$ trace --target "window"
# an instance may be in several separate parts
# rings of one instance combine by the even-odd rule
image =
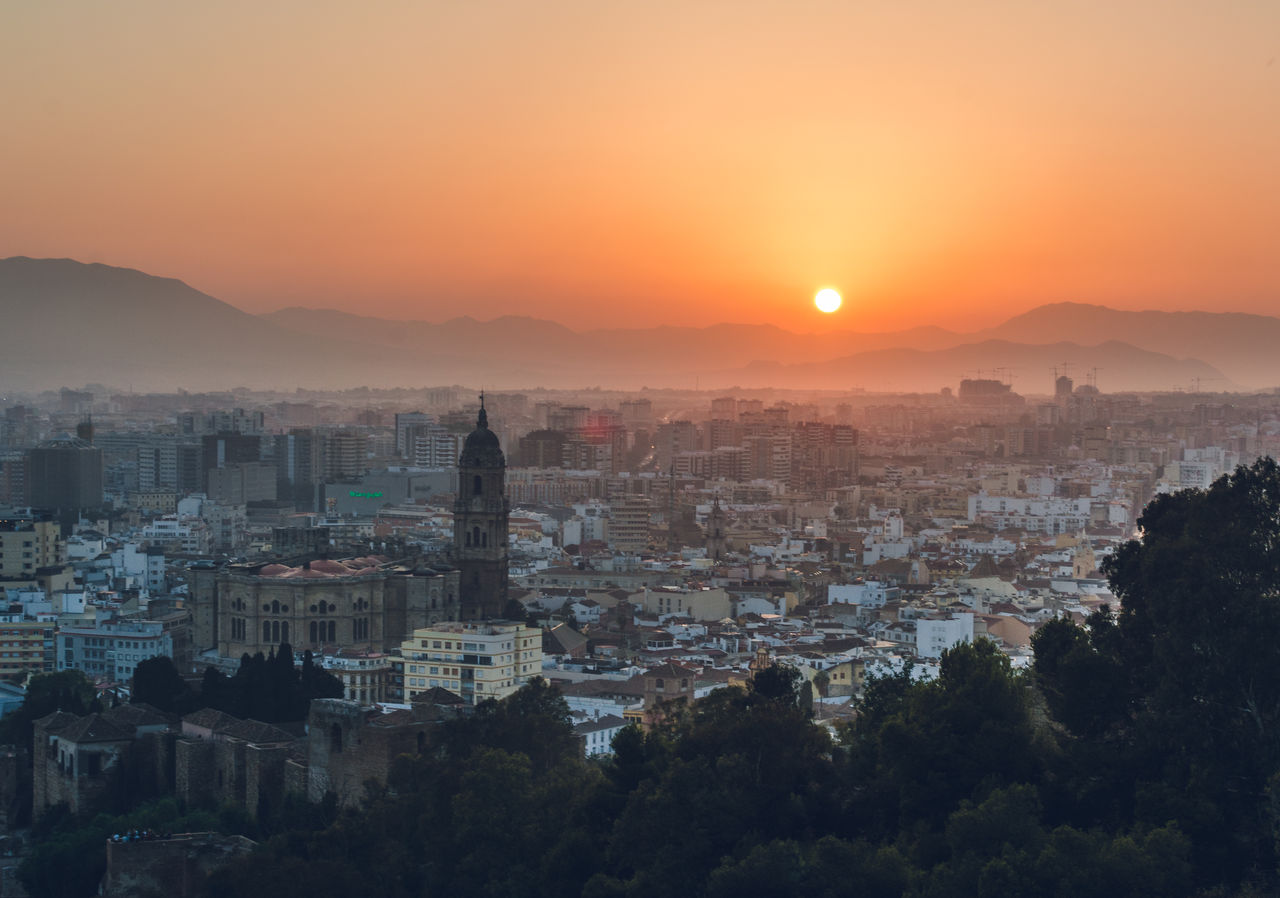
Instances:
[[[483,494],[483,480],[482,476],[477,474],[473,476],[473,493],[475,496],[479,496]]]

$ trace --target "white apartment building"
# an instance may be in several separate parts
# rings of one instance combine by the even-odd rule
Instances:
[[[875,580],[842,585],[832,584],[827,587],[827,604],[853,604],[868,608],[881,608],[889,601],[897,601],[901,595],[901,589]]]
[[[466,703],[474,705],[487,698],[500,699],[513,693],[542,670],[541,631],[518,623],[449,622],[414,631],[411,639],[402,643],[401,652],[404,662],[404,693],[406,701],[412,701],[413,696],[434,687],[444,688],[461,696]]]
[[[922,658],[940,658],[943,652],[965,642],[972,642],[974,637],[974,615],[970,613],[958,613],[946,618],[920,618],[916,620],[916,641],[917,655]]]
[[[173,655],[172,637],[160,621],[101,620],[92,626],[60,628],[56,636],[56,665],[58,670],[80,670],[93,680],[106,680],[120,683],[129,682],[139,662],[153,657]]]
[[[142,538],[144,542],[165,547],[186,554],[208,554],[212,551],[213,533],[206,523],[198,517],[179,516],[175,515],[157,519],[146,525],[142,531]]]
[[[968,521],[986,521],[1000,528],[1009,527],[1048,534],[1071,533],[1079,531],[1090,522],[1092,501],[1089,497],[1074,499],[993,495],[981,491],[968,497]]]

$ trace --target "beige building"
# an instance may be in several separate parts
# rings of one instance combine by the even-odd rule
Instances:
[[[387,701],[387,689],[391,675],[391,657],[379,652],[364,652],[345,649],[323,658],[323,668],[343,682],[343,699],[366,705]]]
[[[646,551],[649,544],[649,525],[650,505],[649,500],[642,496],[628,496],[611,502],[611,513],[608,534],[609,546],[617,551],[637,553]]]
[[[173,490],[138,490],[129,494],[129,506],[135,509],[160,514],[176,514],[178,497]]]
[[[732,597],[722,588],[714,588],[687,590],[674,587],[655,587],[631,596],[629,601],[643,608],[645,612],[661,617],[668,616],[689,617],[696,621],[717,621],[732,616],[733,606]]]
[[[55,639],[55,623],[44,621],[25,620],[22,614],[0,614],[0,679],[21,682],[30,674],[52,671],[54,667]]]
[[[500,699],[512,694],[531,678],[540,674],[542,663],[542,643],[540,630],[518,623],[452,622],[415,630],[411,639],[404,642],[401,651],[404,661],[405,701],[412,701],[415,695],[437,687],[460,695],[467,704],[475,704],[487,698]]]
[[[0,519],[0,578],[34,578],[38,569],[65,564],[65,544],[61,537],[61,528],[58,523],[50,521],[36,521],[20,519]]]

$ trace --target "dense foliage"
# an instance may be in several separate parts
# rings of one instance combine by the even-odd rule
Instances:
[[[295,663],[292,647],[285,643],[269,654],[244,655],[234,676],[229,678],[213,667],[207,667],[199,690],[194,690],[180,675],[170,658],[158,657],[141,662],[135,671],[131,701],[150,704],[165,712],[182,714],[208,707],[223,711],[236,717],[271,723],[305,720],[312,698],[341,698],[344,689],[338,678],[314,664],[311,652],[306,652],[300,669]]]

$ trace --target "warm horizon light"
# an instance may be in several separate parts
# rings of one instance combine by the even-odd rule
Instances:
[[[1080,301],[1127,309],[1207,309],[1272,314],[1280,305],[1280,198],[1278,7],[1263,3],[1222,8],[1192,0],[1099,4],[834,2],[703,4],[518,3],[316,5],[297,0],[266,4],[182,4],[139,0],[126,4],[9,3],[0,28],[0,78],[6,86],[5,139],[0,150],[0,254],[96,261],[180,279],[250,313],[304,305],[407,320],[527,315],[585,328],[743,322],[819,331],[842,323],[802,302],[816,271],[857,298],[857,330],[894,330],[928,323],[970,332],[1047,302]]]
[[[842,306],[842,297],[837,291],[831,288],[823,288],[817,292],[814,299],[814,303],[818,310],[824,313],[829,314],[836,312]]]

